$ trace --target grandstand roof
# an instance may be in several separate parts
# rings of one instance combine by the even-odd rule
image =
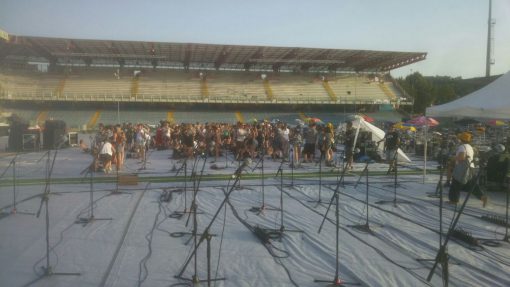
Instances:
[[[43,58],[50,62],[80,61],[87,65],[99,60],[114,61],[123,64],[131,63],[131,65],[142,63],[154,66],[169,66],[186,68],[195,67],[226,69],[269,69],[278,70],[283,69],[312,71],[316,70],[365,71],[387,71],[426,59],[426,53],[420,52],[404,52],[334,49],[233,45],[204,44],[190,43],[176,43],[100,40],[71,39],[9,35],[9,41],[0,41],[0,61],[11,58],[15,59],[21,57]]]

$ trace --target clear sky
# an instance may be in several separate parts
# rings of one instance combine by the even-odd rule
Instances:
[[[485,65],[489,0],[264,0],[96,0],[0,0],[0,28],[12,34],[23,35],[71,38],[224,44],[258,45],[397,51],[428,52],[428,57],[424,61],[395,70],[391,73],[397,77],[417,71],[425,75],[443,75],[466,78],[485,76]],[[494,54],[495,62],[491,69],[491,74],[501,74],[510,70],[510,0],[493,0],[493,17],[496,21]]]

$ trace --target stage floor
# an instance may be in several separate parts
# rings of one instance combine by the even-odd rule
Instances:
[[[194,191],[197,187],[197,231],[200,235],[208,225],[211,237],[211,278],[227,278],[212,284],[218,286],[326,286],[314,279],[334,280],[336,259],[336,205],[331,206],[322,230],[318,231],[335,189],[341,169],[308,163],[294,170],[290,168],[289,163],[264,159],[264,167],[256,160],[244,168],[239,187],[231,189],[239,163],[229,158],[197,160],[195,170],[196,178],[202,177],[200,183],[191,179],[194,160],[188,160],[185,178],[182,162],[170,159],[170,151],[151,151],[145,163],[129,158],[120,174],[138,175],[138,185],[117,185],[117,174],[94,173],[93,182],[84,171],[93,159],[75,147],[58,151],[51,175],[51,185],[46,185],[47,160],[52,164],[54,152],[48,157],[45,151],[19,154],[16,158],[16,177],[14,181],[10,164],[15,154],[5,154],[0,159],[0,171],[6,171],[1,180],[0,206],[3,212],[0,221],[0,286],[7,286],[94,286],[185,286],[190,282],[175,277],[182,272],[182,277],[191,278],[195,273],[194,260],[183,270],[184,264],[193,250],[193,217],[188,221],[188,213],[179,219],[171,214],[189,209]],[[435,163],[428,163],[431,174],[423,175],[421,158],[413,158],[413,162],[399,166],[398,184],[395,188],[393,174],[386,175],[388,165],[381,163],[369,164],[369,194],[367,211],[365,176],[356,187],[365,164],[356,162],[354,170],[346,173],[343,185],[339,186],[339,274],[340,280],[373,286],[441,286],[441,267],[437,268],[430,284],[426,279],[433,263],[416,259],[432,259],[437,255],[439,240],[439,199],[427,195],[435,192],[438,176]],[[505,193],[489,193],[489,205],[483,209],[481,202],[473,197],[469,200],[457,226],[478,240],[477,247],[452,238],[449,244],[451,286],[510,286],[510,244],[501,240],[505,234],[505,227],[479,219],[486,214],[505,215]],[[46,265],[46,210],[43,205],[40,218],[35,217],[41,203],[41,195],[49,190],[49,264],[55,272],[79,272],[80,276],[52,276],[40,278]],[[196,273],[201,280],[207,279],[206,239],[198,248]],[[455,206],[445,204],[443,211],[443,230],[445,234],[456,212]],[[255,233],[255,227],[271,229],[269,242],[263,245]],[[91,217],[90,198],[91,185],[93,192],[93,211],[96,219],[87,224],[82,221]],[[369,233],[349,226],[366,224],[368,210]],[[232,191],[228,204],[222,205],[228,191]],[[12,213],[14,191],[16,195],[16,214]],[[284,177],[275,176],[281,166]],[[399,202],[392,204],[395,190]],[[163,195],[170,195],[167,202],[161,200]],[[282,238],[277,231],[284,228]]]

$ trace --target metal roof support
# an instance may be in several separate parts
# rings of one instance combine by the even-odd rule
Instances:
[[[56,63],[57,61],[56,57],[55,57],[43,47],[37,43],[37,42],[30,38],[26,38],[27,42],[31,47],[37,53],[41,56],[45,58],[50,62],[50,67],[52,62]]]
[[[263,57],[263,55],[264,47],[259,47],[252,55],[247,58],[247,59],[243,64],[245,68],[246,71],[248,71],[254,63],[255,62],[250,59],[257,59]]]
[[[183,63],[183,65],[186,72],[187,70],[188,72],[190,63],[192,51],[191,44],[187,44],[185,48],[185,53]]]
[[[216,70],[218,70],[225,61],[230,53],[231,50],[229,46],[223,46],[222,50],[219,55],[216,59],[214,63]]]

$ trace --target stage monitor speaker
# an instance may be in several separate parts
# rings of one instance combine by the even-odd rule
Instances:
[[[22,137],[23,143],[23,151],[35,151],[40,149],[40,134],[39,130],[35,131],[27,130],[23,135],[23,139]]]
[[[64,121],[58,120],[47,120],[45,123],[45,127],[43,135],[43,145],[44,149],[53,149],[59,147],[59,146],[65,138],[66,125]]]
[[[28,123],[24,120],[14,115],[10,117],[9,116],[10,127],[8,143],[8,149],[11,151],[22,151],[23,149],[23,135],[28,128]]]
[[[415,155],[420,156],[424,156],[424,144],[417,144],[415,147]],[[427,154],[430,158],[431,157],[433,156],[432,151],[433,151],[433,147],[432,144],[428,144],[427,149]]]

